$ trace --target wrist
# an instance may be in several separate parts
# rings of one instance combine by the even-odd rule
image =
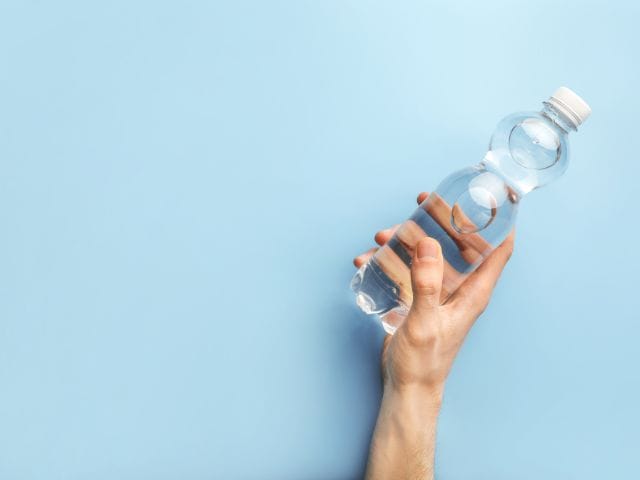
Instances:
[[[384,396],[389,397],[396,401],[405,403],[422,404],[426,407],[431,406],[435,406],[439,407],[442,404],[444,392],[444,383],[432,383],[428,384],[418,383],[397,385],[392,382],[384,382]]]
[[[370,456],[366,479],[373,480],[396,478],[417,478],[432,479],[435,445],[437,419],[442,401],[442,388],[429,387],[423,384],[404,385],[400,388],[386,381],[379,414],[374,435],[372,439]]]
[[[443,386],[409,385],[405,385],[400,388],[392,385],[385,385],[382,402],[383,408],[388,412],[394,412],[394,417],[401,419],[405,419],[409,422],[420,422],[434,418],[439,414],[443,399]]]

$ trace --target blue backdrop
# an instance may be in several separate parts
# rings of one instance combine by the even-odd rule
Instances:
[[[381,327],[357,311],[348,288],[353,256],[371,246],[373,233],[410,215],[417,192],[433,188],[450,170],[480,161],[497,120],[512,111],[534,109],[561,84],[573,88],[593,106],[593,116],[573,138],[572,164],[563,179],[525,199],[521,209],[516,250],[488,309],[470,335],[451,375],[439,428],[437,471],[440,479],[504,480],[634,478],[638,473],[640,381],[638,348],[640,297],[636,291],[640,136],[635,129],[640,108],[639,3],[630,1],[442,2],[412,1],[62,2],[0,1],[0,479],[355,479],[361,477],[380,395],[378,360]]]

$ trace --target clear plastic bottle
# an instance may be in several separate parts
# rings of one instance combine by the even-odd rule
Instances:
[[[568,133],[577,129],[591,113],[590,107],[576,93],[562,86],[545,102],[541,112],[515,113],[503,119],[498,125],[491,139],[489,149],[481,163],[452,173],[433,191],[408,220],[401,225],[388,243],[380,248],[368,262],[358,270],[351,283],[357,303],[365,313],[379,314],[386,332],[394,333],[405,317],[412,302],[410,268],[415,246],[420,239],[427,235],[438,240],[441,245],[445,261],[442,300],[443,303],[506,237],[514,226],[519,202],[527,193],[554,180],[563,174],[568,165]]]

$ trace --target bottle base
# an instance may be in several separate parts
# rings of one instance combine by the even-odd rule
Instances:
[[[351,281],[351,287],[356,295],[356,303],[363,312],[369,315],[378,315],[385,331],[392,335],[400,325],[408,312],[408,308],[398,300],[398,287],[384,272],[373,259],[358,270]]]
[[[362,311],[368,315],[375,314],[375,304],[373,299],[366,294],[362,292],[356,292],[356,303]]]
[[[363,311],[368,314],[384,314],[395,308],[399,305],[398,297],[399,291],[396,285],[377,264],[374,258],[358,270],[351,281],[351,289],[356,293],[356,302]]]

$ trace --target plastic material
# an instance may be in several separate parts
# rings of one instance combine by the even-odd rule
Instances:
[[[386,332],[393,333],[402,322],[412,303],[410,270],[415,246],[420,239],[427,235],[440,241],[445,261],[445,266],[441,301],[444,302],[508,235],[514,225],[520,200],[529,192],[552,181],[562,175],[568,166],[568,133],[574,130],[587,118],[591,111],[588,105],[569,88],[561,87],[545,103],[542,111],[511,114],[499,123],[491,140],[489,150],[480,164],[453,173],[440,184],[419,207],[410,218],[399,227],[394,235],[355,275],[351,285],[356,295],[356,302],[365,313],[380,315]]]
[[[549,101],[556,109],[568,117],[576,129],[591,115],[591,109],[589,106],[583,99],[570,89],[566,87],[561,87],[550,97]]]

